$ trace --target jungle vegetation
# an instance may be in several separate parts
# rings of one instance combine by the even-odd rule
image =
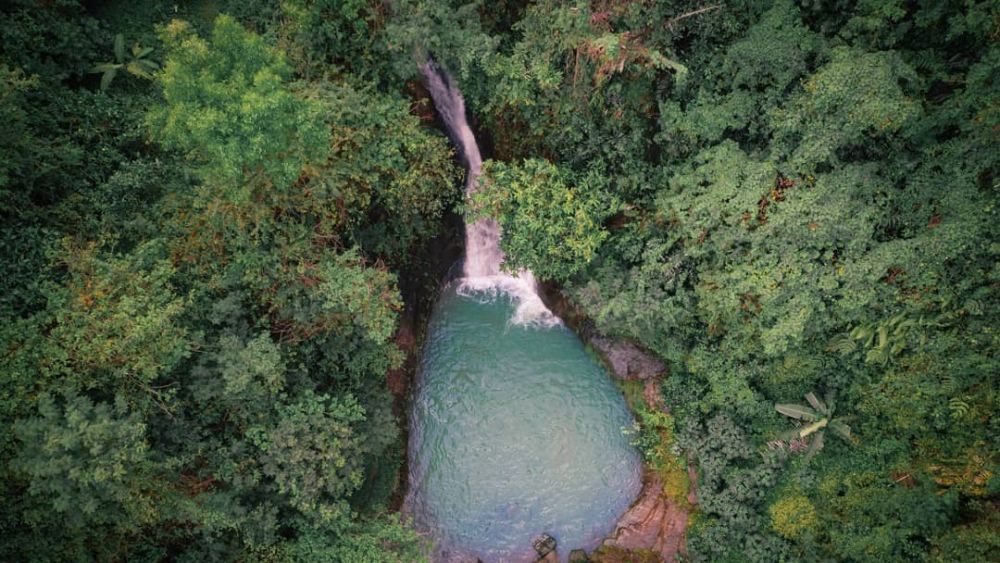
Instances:
[[[593,0],[589,1],[333,0],[157,1],[11,0],[0,5],[0,316],[0,496],[0,559],[7,561],[415,561],[427,554],[425,541],[395,513],[406,448],[385,376],[405,363],[397,335],[403,313],[416,307],[406,284],[434,291],[427,261],[457,214],[496,216],[511,267],[529,267],[560,290],[602,333],[638,344],[669,364],[663,385],[672,431],[647,433],[642,448],[670,452],[697,468],[697,503],[687,537],[693,561],[986,561],[1000,550],[998,384],[1000,335],[1000,7],[989,0]],[[489,159],[478,197],[462,202],[460,169],[419,85],[416,62],[430,55],[457,78]]]

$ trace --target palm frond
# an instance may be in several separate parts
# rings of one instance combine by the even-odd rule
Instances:
[[[122,34],[116,34],[114,38],[114,53],[116,62],[120,63],[124,63],[125,55],[124,38]]]
[[[819,431],[815,436],[810,444],[809,448],[806,453],[804,458],[807,463],[810,460],[823,448],[824,444],[824,433]]]
[[[805,395],[806,400],[809,404],[820,413],[824,414],[828,414],[828,410],[826,405],[818,399],[814,393],[810,392]]]
[[[850,426],[839,420],[834,420],[830,422],[829,427],[839,436],[850,443],[854,443],[854,436],[852,435]]]
[[[106,91],[109,87],[117,72],[117,66],[106,71],[103,75],[100,82],[100,91]]]
[[[802,420],[814,421],[820,418],[818,413],[812,409],[803,405],[789,404],[775,404],[775,409],[780,413],[786,416],[797,419]]]

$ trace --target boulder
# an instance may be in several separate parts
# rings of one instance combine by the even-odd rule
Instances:
[[[643,380],[655,378],[666,372],[666,366],[662,362],[633,344],[623,341],[616,341],[606,337],[595,335],[590,338],[590,343],[605,359],[610,366],[615,376],[625,380]]]
[[[605,546],[628,550],[648,550],[653,552],[666,562],[674,561],[679,553],[685,551],[684,540],[688,516],[684,509],[663,495],[663,485],[659,477],[648,470],[644,480],[644,485],[639,497],[629,510],[621,517],[612,535],[604,541]]]

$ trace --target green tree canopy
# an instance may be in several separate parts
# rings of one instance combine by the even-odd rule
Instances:
[[[166,147],[181,150],[202,165],[207,180],[240,200],[250,197],[243,184],[255,176],[281,190],[286,189],[299,178],[304,165],[321,159],[326,152],[329,137],[317,105],[300,98],[286,87],[292,71],[283,55],[228,16],[219,16],[208,40],[198,37],[189,24],[177,19],[163,28],[160,36],[169,49],[160,79],[166,104],[151,112],[149,118],[155,137]]]
[[[519,164],[509,164],[497,161],[486,162],[477,188],[470,203],[470,221],[482,216],[497,219],[503,229],[501,244],[507,255],[503,265],[510,269],[528,268],[543,279],[564,280],[588,264],[607,235],[600,222],[613,211],[613,203],[596,185],[588,184],[587,179],[574,186],[568,174],[545,160],[529,159]]]

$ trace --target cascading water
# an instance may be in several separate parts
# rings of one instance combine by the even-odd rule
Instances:
[[[479,220],[467,225],[464,276],[444,288],[429,324],[412,404],[409,451],[409,489],[403,510],[435,543],[435,561],[534,561],[533,537],[544,532],[556,538],[563,561],[573,548],[594,549],[637,495],[641,486],[639,457],[621,430],[633,422],[618,390],[574,334],[543,305],[530,272],[508,275],[502,271],[501,231],[495,220]],[[451,78],[432,61],[420,67],[437,109],[468,170],[466,192],[474,192],[483,161],[465,116],[464,100]]]
[[[548,310],[537,293],[537,282],[529,270],[522,270],[513,275],[502,272],[501,266],[504,256],[500,246],[501,228],[495,220],[484,218],[466,224],[466,248],[463,275],[458,292],[469,295],[478,294],[493,297],[499,292],[507,293],[516,301],[516,310],[512,320],[515,324],[531,324],[550,326],[559,323],[559,319]],[[466,118],[464,98],[451,77],[441,70],[432,59],[419,66],[436,108],[467,169],[465,192],[467,196],[476,191],[482,168],[482,158],[474,136]]]

